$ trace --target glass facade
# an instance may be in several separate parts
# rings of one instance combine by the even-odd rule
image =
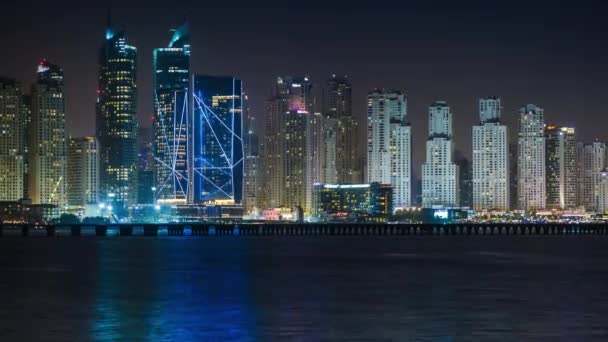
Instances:
[[[233,77],[223,77],[195,75],[193,79],[194,128],[193,133],[193,202],[230,203],[241,203],[243,195],[243,163],[242,106],[242,86],[241,81]]]
[[[179,203],[184,204],[189,201],[189,182],[190,176],[189,167],[190,163],[189,152],[192,125],[189,113],[191,112],[189,87],[190,71],[190,48],[188,30],[188,26],[186,23],[175,30],[168,47],[155,49],[153,53],[154,83],[154,106],[153,139],[154,163],[154,183],[156,190],[154,196],[159,203]]]
[[[137,106],[136,69],[136,60],[137,52],[136,48],[127,44],[124,32],[115,33],[109,25],[106,35],[106,39],[100,51],[99,70],[99,83],[97,103],[97,136],[99,144],[100,172],[100,201],[105,202],[111,202],[118,216],[126,216],[128,206],[136,203],[137,197],[137,129],[136,110]]]

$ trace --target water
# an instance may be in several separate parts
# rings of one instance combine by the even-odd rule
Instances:
[[[597,237],[390,237],[126,238],[0,238],[0,341],[276,341],[608,341],[608,239]]]

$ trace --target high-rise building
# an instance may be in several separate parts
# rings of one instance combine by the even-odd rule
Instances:
[[[580,142],[576,144],[576,158],[577,180],[577,204],[588,210],[593,210],[595,207],[595,197],[594,174],[598,171],[598,167],[603,167],[603,162],[599,159],[603,158],[599,155],[596,156],[596,152],[601,152],[602,148],[602,142],[588,143],[584,143]]]
[[[31,95],[27,95],[23,94],[21,107],[22,109],[21,113],[22,137],[22,142],[20,143],[22,147],[22,154],[24,162],[23,187],[23,194],[22,198],[30,199],[29,192],[29,173],[30,175],[29,167],[30,157],[29,159],[31,124],[31,120],[32,116],[31,110],[32,108]]]
[[[596,200],[596,207],[595,209],[597,213],[604,214],[608,213],[608,171],[604,170],[599,173],[597,189]]]
[[[156,189],[155,198],[160,203],[184,204],[192,200],[190,196],[191,161],[189,149],[192,145],[192,129],[193,121],[190,114],[191,102],[189,93],[190,71],[190,47],[188,25],[185,23],[175,30],[167,47],[154,49],[153,54],[154,111],[153,132],[154,170],[154,185]]]
[[[250,214],[256,209],[260,209],[261,202],[262,176],[260,160],[260,151],[258,136],[256,130],[255,119],[247,109],[246,111],[247,119],[244,126],[245,133],[244,136],[245,140],[244,145],[245,156],[244,165],[244,186],[243,203],[244,213]],[[242,108],[246,108],[247,95],[243,95],[245,102]]]
[[[327,117],[322,118],[323,126],[322,130],[323,138],[323,149],[322,154],[323,158],[322,163],[322,174],[321,178],[322,182],[330,184],[337,184],[338,182],[337,157],[338,159],[337,143],[339,139],[338,136],[341,128],[338,125],[338,120]]]
[[[262,180],[262,173],[260,159],[259,144],[257,135],[254,126],[252,117],[250,117],[249,124],[247,125],[246,134],[245,163],[245,167],[243,173],[243,182],[245,183],[243,189],[243,208],[245,213],[250,214],[256,209],[260,209],[261,202]]]
[[[514,209],[518,207],[518,150],[518,142],[511,142],[508,149],[509,157],[508,155],[509,169],[509,205],[510,209]]]
[[[0,201],[16,201],[24,197],[25,149],[26,143],[25,138],[23,102],[23,90],[20,84],[16,80],[12,79],[0,78]]]
[[[193,75],[193,102],[194,106],[193,131],[193,182],[193,201],[220,204],[242,204],[243,194],[243,181],[244,161],[243,138],[242,130],[243,126],[242,85],[240,80],[230,76],[215,76]]]
[[[518,148],[518,205],[520,210],[533,210],[544,209],[546,206],[546,199],[545,154],[544,119],[544,110],[541,108],[532,104],[528,104],[520,109]]]
[[[83,208],[86,204],[94,204],[98,202],[99,198],[99,164],[98,145],[95,137],[90,136],[86,137],[69,139],[68,145],[67,164],[68,168],[67,177],[67,191],[68,205],[70,206]]]
[[[507,137],[507,127],[501,123],[502,106],[500,98],[488,97],[479,100],[479,108],[480,124],[473,127],[473,208],[478,211],[488,210],[509,211],[509,155]]]
[[[301,207],[306,213],[310,213],[312,202],[312,185],[321,178],[320,145],[320,123],[322,115],[315,113],[315,98],[312,91],[313,87],[308,77],[278,77],[274,87],[273,95],[266,103],[265,140],[264,167],[264,190],[266,199],[263,206],[267,208],[287,207],[292,208]]]
[[[459,168],[459,195],[458,195],[461,207],[472,207],[473,203],[473,179],[472,171],[473,173],[471,162],[463,152],[457,149],[456,149],[454,153],[454,162]]]
[[[548,125],[545,129],[545,146],[546,188],[547,198],[546,207],[549,209],[562,209],[575,208],[577,204],[577,181],[576,146],[575,129],[566,127],[558,127],[554,125]]]
[[[114,32],[108,19],[106,38],[100,50],[99,61],[99,82],[97,104],[96,135],[99,145],[100,171],[100,201],[111,202],[115,212],[119,216],[126,216],[128,206],[136,203],[137,197],[137,120],[136,116],[137,102],[136,73],[136,63],[137,49],[127,44],[124,32]]]
[[[32,87],[32,113],[30,137],[29,166],[30,170],[29,191],[33,204],[49,204],[56,205],[60,210],[64,210],[67,203],[67,167],[65,119],[65,103],[63,77],[63,70],[58,66],[50,63],[43,59],[38,66],[37,73],[37,81]]]
[[[601,200],[599,197],[601,194],[602,188],[601,188],[602,174],[606,167],[606,156],[607,148],[604,142],[595,141],[589,144],[577,143],[577,165],[578,187],[578,204],[588,210],[598,210]]]
[[[357,136],[358,125],[353,116],[352,107],[352,87],[346,75],[339,78],[339,76],[334,75],[327,82],[325,110],[324,134],[325,158],[325,182],[329,183],[350,184],[358,182],[361,177],[361,170],[358,169],[357,158],[358,141]]]
[[[435,206],[454,207],[459,206],[459,167],[454,163],[453,158],[454,149],[452,127],[452,115],[449,105],[444,101],[436,101],[429,107],[429,136],[426,147],[426,161],[422,167],[422,206],[426,208]]]
[[[154,170],[155,162],[153,150],[152,135],[153,131],[153,127],[140,127],[138,134],[138,181],[137,204],[151,204],[155,203],[155,195],[157,189],[154,182]]]
[[[606,169],[607,164],[606,155],[608,148],[605,142],[594,141],[593,144],[593,148],[592,173],[593,195],[593,206],[589,209],[593,209],[597,211],[601,209],[602,204],[600,203],[601,199],[600,197],[602,193],[603,189],[601,187],[602,178],[602,174]]]
[[[393,204],[395,209],[399,208],[410,207],[412,202],[412,184],[411,147],[412,137],[407,115],[407,103],[405,95],[400,91],[388,91],[377,89],[368,94],[367,112],[368,116],[368,128],[367,132],[368,142],[368,149],[367,174],[369,183],[391,184],[393,188]]]

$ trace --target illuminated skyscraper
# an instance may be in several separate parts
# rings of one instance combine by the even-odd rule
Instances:
[[[473,209],[478,210],[488,210],[509,211],[509,181],[507,127],[501,123],[502,106],[500,98],[488,97],[479,100],[479,107],[480,125],[473,126]]]
[[[193,179],[192,184],[194,202],[200,202],[222,204],[242,203],[243,195],[243,184],[244,154],[243,147],[242,86],[241,81],[233,77],[193,75],[193,103],[194,107],[193,130]]]
[[[510,142],[508,149],[509,157],[508,155],[509,169],[509,206],[511,210],[518,207],[518,146],[518,142]]]
[[[411,181],[411,129],[407,117],[407,102],[404,94],[400,91],[387,91],[378,88],[368,94],[368,103],[367,107],[368,119],[368,128],[367,132],[368,142],[368,183],[390,184],[394,187],[393,196],[393,208],[411,207]]]
[[[327,82],[326,95],[326,99],[323,128],[324,133],[324,160],[323,164],[324,174],[323,181],[327,183],[351,184],[360,182],[361,172],[357,166],[357,147],[358,143],[357,134],[358,127],[357,123],[354,119],[352,111],[352,88],[347,76],[339,77],[334,75]]]
[[[443,206],[450,207],[459,206],[459,168],[453,161],[454,147],[452,137],[452,114],[449,107],[445,101],[436,101],[429,107],[429,136],[426,147],[426,161],[422,167],[422,206],[426,208],[434,206]]]
[[[519,209],[524,210],[530,210],[545,209],[546,203],[545,152],[544,121],[544,110],[541,108],[532,104],[528,104],[520,109],[518,151],[518,201]]]
[[[190,167],[189,149],[191,142],[192,120],[190,114],[190,96],[189,92],[190,68],[190,48],[188,26],[186,22],[177,29],[173,31],[173,35],[167,47],[154,49],[153,55],[154,85],[154,113],[153,132],[154,170],[154,183],[156,190],[155,198],[161,203],[177,203],[184,204],[192,200],[190,196]]]
[[[577,144],[578,203],[578,205],[583,206],[588,210],[596,210],[598,207],[598,196],[600,196],[602,175],[601,174],[606,169],[606,156],[607,148],[604,142],[594,141],[596,142],[585,144],[581,143]]]
[[[604,214],[608,213],[608,170],[602,170],[599,174],[597,187],[596,194],[596,206],[595,210],[597,213]]]
[[[22,95],[22,89],[20,84],[14,79],[10,79],[0,78],[0,201],[16,201],[22,198],[24,194],[25,150],[26,143],[24,137],[25,130],[23,128],[25,114],[23,110]]]
[[[68,146],[68,156],[67,163],[68,167],[67,180],[67,187],[68,205],[81,208],[88,204],[94,204],[98,202],[99,198],[99,164],[98,145],[95,137],[89,136],[90,137],[75,138],[69,139]]]
[[[564,209],[576,207],[577,197],[576,149],[575,129],[566,127],[558,127],[554,125],[549,125],[545,128],[546,148],[545,156],[546,176],[547,208],[552,209]]]
[[[32,87],[32,115],[30,141],[30,172],[29,193],[34,204],[54,204],[63,210],[67,204],[67,174],[65,116],[65,104],[63,78],[63,70],[59,67],[44,60],[38,65],[37,74],[37,81]]]
[[[262,176],[259,147],[259,140],[255,126],[255,119],[247,109],[246,112],[247,120],[244,121],[244,152],[245,150],[243,207],[246,214],[251,214],[255,208],[260,209],[261,202]],[[247,108],[246,101],[242,108]],[[244,95],[245,102],[248,97]]]
[[[294,208],[299,206],[309,213],[312,205],[312,186],[320,177],[321,164],[319,160],[320,122],[321,116],[314,112],[314,97],[312,93],[312,84],[307,77],[278,77],[275,84],[273,96],[267,101],[266,114],[264,169],[264,189],[266,200],[263,206],[267,208],[284,207]]]
[[[136,60],[137,52],[136,48],[127,44],[124,32],[114,32],[109,22],[106,34],[106,39],[100,50],[99,69],[99,83],[97,103],[97,111],[96,134],[99,145],[100,169],[100,200],[113,202],[112,206],[119,216],[126,216],[128,206],[136,203],[137,197],[137,123],[136,114],[137,102],[136,73]]]

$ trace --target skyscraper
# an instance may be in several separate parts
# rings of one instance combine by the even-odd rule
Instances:
[[[324,128],[325,134],[324,144],[325,148],[325,170],[326,175],[324,181],[328,183],[348,184],[357,183],[361,176],[361,172],[357,166],[357,152],[358,144],[357,135],[358,125],[353,116],[352,109],[352,88],[347,76],[339,77],[334,75],[327,81]]]
[[[452,139],[452,115],[449,105],[444,101],[436,101],[429,107],[429,137],[427,141],[426,152],[426,161],[422,167],[422,207],[442,206],[449,207],[459,206],[459,169],[453,160],[454,147]]]
[[[99,164],[98,145],[95,137],[90,136],[86,137],[69,139],[68,146],[67,163],[68,167],[67,180],[67,189],[68,205],[82,208],[88,204],[94,204],[98,202],[99,198]]]
[[[193,87],[194,91],[193,100],[194,108],[193,129],[193,201],[220,204],[241,204],[243,197],[243,183],[244,157],[242,128],[243,128],[242,84],[240,80],[230,76],[217,76],[193,75]]]
[[[510,209],[518,208],[518,142],[513,142],[513,141],[509,143],[508,151],[509,155],[508,157],[509,167],[509,205]]]
[[[97,103],[96,135],[99,143],[100,171],[100,201],[110,201],[118,216],[126,216],[128,206],[135,203],[137,199],[137,129],[136,110],[137,106],[136,71],[136,60],[137,52],[136,48],[127,44],[124,32],[114,32],[108,19],[106,38],[100,50],[99,69],[99,83]]]
[[[599,173],[596,198],[595,211],[601,214],[606,214],[608,211],[608,171],[604,170]]]
[[[244,125],[245,137],[244,146],[245,155],[244,166],[244,174],[243,178],[244,183],[243,206],[245,214],[251,214],[254,209],[259,209],[261,204],[262,173],[260,161],[259,141],[255,126],[255,119],[248,110],[245,110],[247,118]],[[247,108],[246,102],[247,96],[243,95],[245,102],[243,109]]]
[[[456,149],[454,153],[454,163],[458,166],[459,170],[459,205],[463,207],[467,207],[471,208],[473,205],[473,178],[472,171],[473,173],[471,162],[463,152],[457,149]]]
[[[579,185],[578,198],[578,202],[588,210],[597,210],[600,193],[600,185],[602,178],[601,173],[606,169],[606,156],[607,148],[604,142],[596,141],[590,144],[577,143],[578,187]]]
[[[25,163],[24,156],[26,143],[24,137],[25,130],[23,129],[24,117],[22,98],[22,89],[20,84],[16,80],[12,79],[0,78],[0,201],[16,201],[24,197],[24,181]]]
[[[286,207],[292,208],[300,207],[309,214],[312,204],[312,186],[320,176],[321,163],[319,162],[320,118],[314,111],[315,99],[312,92],[313,87],[308,77],[278,77],[274,87],[273,95],[266,103],[265,140],[264,169],[264,189],[266,200],[264,204],[265,208]]]
[[[488,97],[479,100],[479,107],[480,125],[473,126],[473,208],[478,211],[488,210],[509,211],[509,181],[507,127],[501,123],[502,106],[500,98]]]
[[[602,178],[602,174],[606,169],[607,164],[606,155],[608,148],[605,142],[595,141],[593,143],[593,147],[592,172],[593,196],[593,206],[590,208],[597,211],[601,209],[602,204],[600,203],[601,199],[600,197],[603,189],[601,187]]]
[[[29,190],[29,177],[30,171],[29,166],[30,160],[29,155],[30,147],[31,121],[32,116],[31,110],[32,108],[31,95],[25,95],[25,93],[22,97],[21,109],[22,107],[21,115],[22,137],[22,141],[20,144],[22,148],[22,154],[24,162],[23,187],[23,194],[22,198],[30,199]]]
[[[544,209],[546,206],[546,200],[545,151],[544,122],[544,110],[541,108],[532,104],[528,104],[520,109],[518,148],[518,194],[519,198],[518,202],[520,210],[531,210]]]
[[[65,103],[63,77],[63,70],[58,66],[50,63],[43,59],[37,67],[37,81],[32,87],[32,118],[31,125],[29,162],[30,170],[29,193],[34,204],[53,204],[64,210],[67,203],[67,174],[65,116]]]
[[[378,88],[368,94],[368,103],[367,107],[368,119],[368,128],[367,132],[368,140],[368,183],[377,182],[383,184],[390,184],[394,186],[393,199],[394,209],[412,206],[412,193],[411,140],[411,129],[407,116],[407,102],[404,94],[400,91],[387,91]]]
[[[188,26],[186,22],[174,31],[167,48],[158,48],[153,50],[154,90],[153,149],[155,158],[154,167],[154,185],[157,189],[155,197],[159,203],[175,203],[184,204],[193,200],[189,195],[190,191],[191,165],[190,153],[189,149],[192,145],[192,119],[190,114],[191,102],[189,93],[190,67],[190,49]]]
[[[575,129],[566,127],[558,127],[554,125],[548,125],[545,129],[546,147],[545,158],[546,176],[547,208],[552,209],[564,209],[576,207],[577,197],[576,141],[575,136]]]

